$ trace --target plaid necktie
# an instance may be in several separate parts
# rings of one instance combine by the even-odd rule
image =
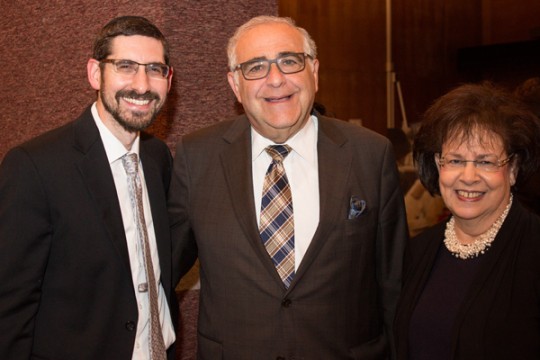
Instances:
[[[288,288],[291,282],[295,272],[294,241],[294,228],[292,198],[290,186],[283,165],[283,161],[292,149],[287,145],[273,145],[266,148],[267,153],[272,157],[272,161],[268,169],[264,180],[260,220],[260,236],[284,284]]]
[[[166,360],[166,353],[159,316],[158,299],[157,286],[152,261],[144,213],[142,197],[142,190],[140,178],[138,175],[138,158],[136,153],[130,153],[121,158],[128,177],[128,185],[132,208],[136,217],[137,229],[138,237],[143,249],[145,270],[146,272],[147,284],[140,284],[138,291],[144,291],[148,290],[150,306],[150,334],[149,338],[150,350],[150,360]]]

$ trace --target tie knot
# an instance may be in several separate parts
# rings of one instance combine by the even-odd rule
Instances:
[[[286,145],[272,145],[265,148],[266,152],[271,156],[274,161],[283,161],[285,158],[290,152],[292,150],[290,146]]]
[[[138,170],[138,157],[136,153],[128,153],[122,158],[122,162],[126,172],[129,175],[133,175],[137,174]]]

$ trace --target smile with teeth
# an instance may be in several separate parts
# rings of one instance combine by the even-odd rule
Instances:
[[[123,99],[127,102],[135,105],[142,106],[146,105],[150,103],[150,100],[148,99],[137,99],[125,97]]]
[[[476,191],[476,192],[471,191],[457,190],[457,194],[462,197],[467,198],[476,198],[481,196],[485,193]]]
[[[290,97],[293,95],[288,95],[290,96],[286,96],[277,98],[266,98],[264,99],[268,102],[278,102],[290,99]]]

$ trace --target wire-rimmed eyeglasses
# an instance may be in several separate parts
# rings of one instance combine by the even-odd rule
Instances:
[[[162,79],[167,78],[169,75],[171,70],[169,66],[165,64],[161,63],[149,63],[145,64],[136,62],[132,60],[122,59],[105,59],[100,61],[100,63],[108,63],[113,64],[113,67],[116,72],[123,75],[131,76],[136,74],[138,70],[139,66],[144,66],[146,74],[151,78]]]
[[[497,172],[502,167],[509,163],[512,158],[514,154],[510,154],[506,159],[499,160],[495,155],[489,155],[477,160],[466,160],[450,155],[445,156],[441,156],[438,160],[438,164],[446,169],[464,169],[467,163],[472,163],[478,169],[483,171],[492,172]]]
[[[234,69],[234,71],[241,70],[243,77],[247,80],[256,80],[264,78],[269,74],[272,63],[275,63],[280,72],[284,74],[292,74],[300,72],[305,69],[305,61],[306,57],[313,59],[313,57],[306,53],[285,53],[273,59],[269,59],[261,58],[247,61],[238,65]]]

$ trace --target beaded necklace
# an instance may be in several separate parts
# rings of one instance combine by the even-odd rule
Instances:
[[[513,195],[511,195],[509,202],[502,214],[499,217],[486,232],[475,238],[473,242],[469,244],[461,244],[457,238],[455,231],[455,220],[453,216],[448,222],[446,226],[444,243],[446,247],[455,257],[463,259],[475,258],[484,253],[488,250],[502,225],[510,209],[513,199]]]

